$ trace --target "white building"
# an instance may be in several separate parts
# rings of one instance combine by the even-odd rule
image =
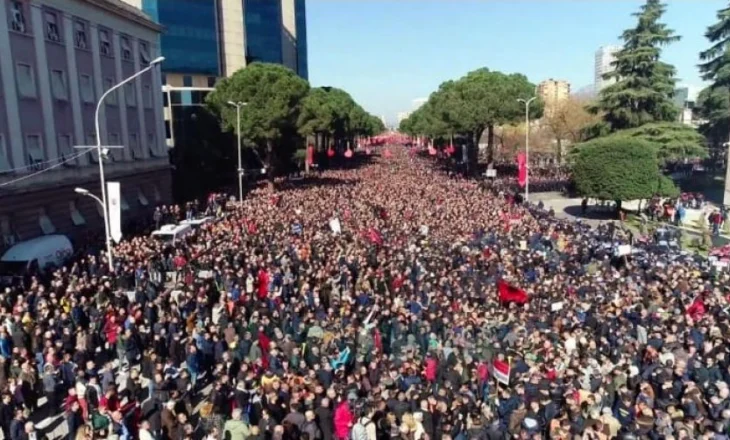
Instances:
[[[612,63],[615,61],[615,54],[622,48],[619,46],[609,45],[607,46],[603,46],[598,49],[595,54],[594,73],[594,91],[597,93],[607,86],[615,82],[615,79],[607,80],[603,78],[604,75],[613,71]]]

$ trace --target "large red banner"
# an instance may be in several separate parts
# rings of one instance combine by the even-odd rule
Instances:
[[[527,180],[527,166],[526,157],[525,153],[517,153],[518,175],[518,182],[520,186],[525,187]]]

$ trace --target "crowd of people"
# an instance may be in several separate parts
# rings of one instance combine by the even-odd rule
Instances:
[[[0,424],[5,440],[52,438],[57,430],[38,425],[39,419],[62,411],[68,439],[350,440],[643,439],[726,439],[730,428],[730,380],[728,276],[697,256],[637,249],[627,253],[621,231],[612,224],[596,228],[564,219],[468,180],[435,170],[428,158],[410,156],[404,148],[392,146],[369,164],[346,170],[330,170],[295,183],[282,182],[277,192],[256,189],[241,204],[211,197],[209,210],[217,219],[177,242],[162,242],[139,236],[115,246],[115,271],[109,272],[104,254],[83,258],[49,276],[0,293]],[[182,220],[188,208],[163,218]]]

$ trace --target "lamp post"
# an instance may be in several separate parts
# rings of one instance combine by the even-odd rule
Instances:
[[[530,104],[537,98],[536,96],[527,100],[523,99],[517,99],[517,101],[525,104],[525,117],[526,121],[525,136],[525,165],[526,169],[525,190],[525,201],[528,201],[529,197],[529,112]]]
[[[78,187],[74,189],[74,192],[80,195],[92,198],[93,199],[104,209],[104,204],[102,200],[98,197],[85,188]]]
[[[238,102],[228,101],[227,103],[232,106],[236,107],[237,121],[237,136],[238,140],[237,144],[238,156],[238,175],[239,197],[239,203],[242,203],[243,197],[243,188],[242,179],[243,175],[242,160],[241,131],[240,122],[241,124],[240,113],[241,107],[248,105],[246,102]]]
[[[78,187],[75,191],[80,194],[93,197],[103,205],[103,212],[108,263],[110,272],[114,271],[111,242],[109,219],[109,211],[107,203],[107,197],[103,161],[100,127],[100,114],[101,106],[105,98],[117,89],[128,83],[153,68],[157,65],[164,61],[165,57],[158,57],[151,62],[148,66],[115,85],[102,94],[97,103],[95,114],[96,146],[97,151],[100,176],[101,194],[101,200],[94,196],[86,190]],[[79,190],[86,191],[81,193]]]

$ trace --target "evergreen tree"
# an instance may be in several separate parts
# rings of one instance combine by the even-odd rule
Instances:
[[[718,22],[708,27],[705,36],[713,44],[710,48],[700,53],[700,58],[702,62],[699,67],[704,80],[711,81],[710,89],[704,90],[699,99],[699,112],[708,122],[704,128],[705,132],[718,143],[720,139],[727,139],[727,132],[730,104],[721,102],[721,99],[730,97],[727,91],[730,86],[730,6],[717,11]],[[725,131],[724,135],[718,137],[720,131]]]
[[[637,26],[622,33],[623,47],[615,56],[614,71],[605,75],[605,79],[616,79],[615,83],[602,90],[597,104],[592,110],[602,113],[604,120],[612,131],[638,127],[645,123],[676,120],[678,110],[672,100],[675,83],[675,68],[671,65],[660,61],[662,47],[681,39],[660,20],[665,11],[665,5],[658,0],[648,0],[635,15],[638,19]]]

